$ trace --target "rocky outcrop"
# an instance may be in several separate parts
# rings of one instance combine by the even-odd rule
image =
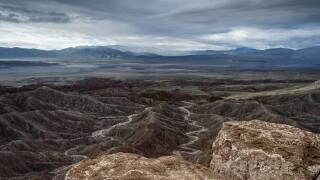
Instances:
[[[301,130],[287,125],[270,123],[256,120],[245,122],[225,122],[213,145],[212,150],[213,151],[212,158],[210,165],[214,172],[228,179],[247,179],[251,180],[268,179],[312,179],[320,170],[320,135]]]
[[[143,157],[137,154],[119,153],[100,156],[99,158],[83,161],[77,164],[70,170],[66,173],[66,180],[97,179],[102,179],[104,178],[122,180],[120,179],[206,179],[263,180],[279,179],[284,180],[296,180],[311,179],[318,176],[320,169],[320,135],[305,131],[288,125],[271,123],[258,120],[240,122],[232,121],[224,123],[213,144],[212,149],[212,159],[210,163],[211,170],[203,166],[191,163],[174,156],[164,156],[156,159]]]
[[[157,179],[172,180],[176,179],[183,180],[199,180],[208,179],[212,180],[216,179],[213,174],[208,168],[188,162],[176,157],[171,156],[167,156],[161,157],[157,159],[146,158],[135,154],[123,153],[116,153],[118,154],[106,155],[102,156],[96,159],[82,161],[67,172],[65,180],[76,180],[89,179],[93,180],[97,179],[120,180],[136,179],[151,180]]]

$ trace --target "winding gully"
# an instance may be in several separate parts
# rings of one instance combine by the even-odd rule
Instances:
[[[190,147],[191,146],[197,141],[199,140],[199,134],[201,134],[203,132],[208,131],[208,129],[198,124],[198,122],[190,119],[191,114],[193,114],[186,108],[189,108],[195,105],[194,103],[186,102],[182,102],[186,104],[185,106],[179,107],[179,109],[185,113],[185,114],[184,118],[186,122],[193,127],[197,128],[197,130],[186,133],[189,139],[189,141],[183,144],[181,144],[178,146],[180,150],[177,150],[172,153],[175,155],[182,156],[182,154],[195,155],[201,152],[200,150]]]
[[[195,155],[201,152],[201,151],[192,147],[191,147],[195,142],[199,140],[199,134],[204,133],[202,132],[208,131],[208,129],[198,124],[198,122],[190,119],[191,114],[193,114],[187,109],[195,105],[194,103],[186,102],[182,102],[186,105],[178,108],[185,114],[184,117],[185,121],[191,126],[196,128],[198,130],[191,131],[187,133],[186,134],[189,139],[189,141],[185,143],[178,146],[179,150],[174,151],[173,154],[182,157],[182,154]],[[134,120],[134,117],[143,112],[148,111],[152,109],[152,107],[146,107],[144,110],[138,113],[127,116],[127,121],[116,124],[106,129],[99,130],[92,133],[91,137],[97,140],[99,139],[109,137],[111,140],[115,138],[108,136],[109,132],[110,132],[117,127],[126,125],[130,123]],[[58,175],[52,179],[57,179],[61,172],[66,171],[82,160],[88,159],[88,157],[84,155],[75,154],[77,149],[81,147],[79,146],[75,146],[65,151],[64,154],[65,156],[69,156],[74,159],[77,159],[77,163],[72,164],[56,170],[52,173],[54,173]]]

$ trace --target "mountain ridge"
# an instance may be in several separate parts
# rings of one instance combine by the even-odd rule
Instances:
[[[168,57],[165,55],[161,55],[151,52],[137,52],[122,48],[122,46],[118,47],[119,46],[80,46],[76,47],[70,47],[58,50],[46,50],[31,48],[9,47],[0,47],[0,58],[7,58],[42,57],[64,57],[68,56],[79,57],[83,56],[108,57],[127,57],[146,56],[151,57],[155,56]],[[185,52],[185,55],[180,55],[168,56],[171,57],[199,56],[208,56],[227,55],[231,56],[250,55],[255,55],[259,54],[268,55],[290,55],[296,58],[306,55],[312,54],[313,55],[320,53],[320,46],[314,46],[295,50],[294,49],[284,48],[272,48],[261,50],[250,48],[244,47],[228,50],[198,50]]]

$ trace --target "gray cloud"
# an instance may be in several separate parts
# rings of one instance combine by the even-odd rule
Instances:
[[[278,47],[276,46],[296,48],[320,44],[320,10],[320,0],[272,0],[268,1],[262,0],[195,0],[118,0],[114,1],[98,0],[9,0],[2,0],[0,4],[0,21],[7,22],[27,22],[34,25],[28,28],[28,32],[44,33],[38,41],[37,47],[48,38],[43,38],[48,31],[54,29],[59,41],[55,47],[63,47],[73,44],[69,42],[75,41],[74,45],[83,44],[115,44],[157,48],[166,49],[208,49],[230,48],[242,46],[247,46],[255,48]],[[37,22],[50,22],[51,25],[42,25],[40,32]],[[251,33],[258,34],[250,39]],[[11,32],[6,32],[9,36]],[[50,39],[50,44],[54,40]]]
[[[272,27],[292,27],[306,24],[319,23],[320,14],[319,9],[320,5],[320,1],[314,0],[306,0],[302,1],[292,0],[266,1],[258,0],[254,1],[250,0],[239,0],[237,1],[229,1],[217,6],[213,6],[201,7],[196,9],[192,9],[179,11],[171,15],[175,19],[191,23],[217,25],[221,27],[240,26],[249,26]]]
[[[18,23],[48,23],[46,22],[53,23],[66,23],[71,21],[70,17],[65,13],[55,12],[49,12],[41,11],[30,9],[23,7],[12,6],[4,5],[0,5],[0,20],[3,21]]]

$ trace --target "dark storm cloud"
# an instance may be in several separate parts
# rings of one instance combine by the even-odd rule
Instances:
[[[130,20],[135,19],[140,19],[145,20],[149,18],[158,17],[164,21],[174,21],[179,24],[185,22],[206,23],[210,22],[214,23],[223,24],[227,19],[227,23],[241,24],[242,23],[249,24],[252,22],[253,25],[258,22],[261,24],[271,24],[274,22],[276,26],[282,23],[287,24],[287,22],[294,23],[314,22],[318,23],[320,14],[320,0],[273,0],[269,1],[263,0],[220,0],[214,1],[210,0],[178,0],[174,1],[162,0],[119,0],[115,1],[95,0],[90,1],[84,0],[53,0],[53,1],[74,6],[81,7],[88,10],[104,12],[107,14],[111,14],[114,18],[119,17]]]
[[[319,40],[320,20],[320,0],[204,0],[26,0],[0,0],[0,21],[7,22],[27,22],[31,23],[42,22],[49,22],[53,24],[70,24],[70,26],[58,27],[62,30],[82,34],[80,42],[92,42],[90,38],[99,40],[108,39],[116,44],[127,45],[135,41],[137,45],[146,46],[172,47],[181,46],[200,48],[214,48],[218,46],[224,48],[247,46],[261,48],[272,46],[282,46],[295,47],[316,45],[320,44]],[[298,42],[302,42],[300,46]]]
[[[65,14],[68,13],[70,7],[77,7],[78,13],[84,13],[92,18],[121,20],[133,24],[140,26],[149,26],[150,29],[145,29],[148,31],[153,28],[162,27],[161,29],[170,28],[171,25],[181,26],[194,25],[197,30],[199,30],[198,26],[218,25],[222,28],[238,25],[236,26],[296,26],[311,23],[319,23],[320,13],[320,0],[271,0],[267,1],[263,0],[219,0],[215,1],[209,0],[140,0],[117,0],[113,1],[99,0],[41,0],[30,0],[23,4],[27,8],[2,6],[2,8],[9,10],[12,13],[5,16],[2,13],[2,19],[11,19],[15,21],[19,19],[15,15],[23,14],[30,17],[31,21],[67,22],[71,19]],[[57,5],[65,6],[64,13],[58,13],[52,12],[47,13],[35,10],[28,6],[35,6],[38,8],[44,8],[46,3],[51,7],[53,2]],[[19,4],[19,0],[11,1],[6,1],[12,4]]]
[[[47,12],[30,9],[23,7],[19,7],[4,5],[0,5],[0,21],[4,21],[18,23],[28,22],[35,23],[47,22],[54,23],[65,23],[70,22],[70,18],[67,14],[58,12]]]
[[[187,32],[181,32],[187,34],[207,32],[209,30],[222,30],[234,26],[257,26],[269,28],[280,27],[293,27],[308,24],[319,23],[320,13],[320,0],[273,0],[269,1],[261,0],[219,0],[215,1],[209,0],[135,0],[115,0],[113,1],[99,0],[29,0],[23,3],[26,8],[2,7],[11,11],[11,14],[1,15],[2,19],[12,19],[14,22],[19,20],[19,12],[29,17],[30,21],[39,22],[49,21],[50,22],[67,22],[71,19],[66,15],[71,11],[75,11],[91,18],[95,19],[105,19],[117,21],[122,21],[140,27],[147,32],[153,32],[158,33],[166,30],[170,33],[177,28],[186,29]],[[39,4],[38,8],[44,8],[46,2],[50,8],[52,3],[59,4],[64,13],[58,13],[52,12],[46,13],[35,10],[28,6],[33,6]],[[18,4],[20,0],[13,0],[11,4]]]
[[[257,1],[247,0],[239,0],[237,1],[229,1],[220,5],[214,6],[201,7],[196,9],[192,9],[179,11],[171,15],[171,18],[192,23],[216,25],[221,27],[240,26],[260,26],[269,28],[291,26],[297,26],[307,24],[319,23],[320,13],[319,9],[320,7],[320,0],[289,0],[267,1],[255,0]]]

